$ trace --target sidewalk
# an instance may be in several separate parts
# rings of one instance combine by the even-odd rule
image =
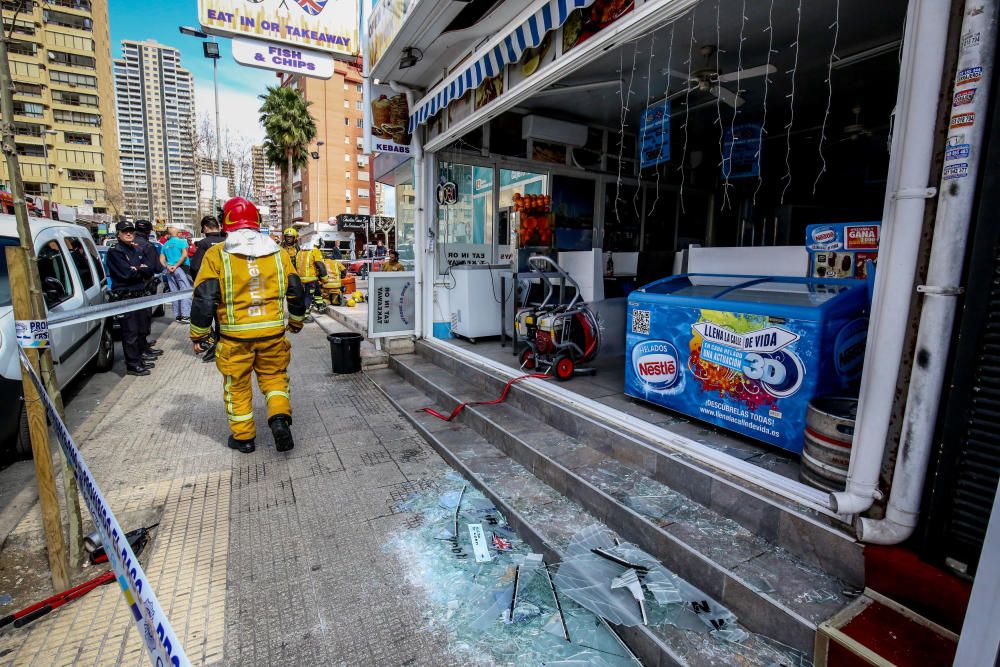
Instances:
[[[390,536],[406,529],[408,514],[393,509],[401,494],[445,473],[448,468],[364,375],[332,376],[329,345],[317,324],[294,337],[291,374],[296,448],[288,454],[277,454],[265,423],[262,399],[257,395],[258,450],[247,456],[225,448],[227,431],[220,378],[214,364],[204,364],[190,354],[185,329],[172,324],[159,340],[166,352],[149,378],[128,377],[73,433],[116,514],[127,530],[147,521],[161,522],[141,559],[161,601],[193,664],[265,665],[374,664],[439,665],[455,663],[441,632],[427,628],[418,599],[405,581],[406,561],[383,548]],[[149,663],[118,588],[108,585],[29,626],[0,635],[0,665],[144,665]],[[10,542],[26,541],[41,531],[37,505],[13,531]],[[6,550],[0,554],[0,569],[21,567]],[[35,600],[16,598],[0,611],[7,614]],[[88,579],[104,570],[90,567]]]

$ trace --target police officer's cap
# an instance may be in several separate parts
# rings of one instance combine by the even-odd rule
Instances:
[[[137,220],[134,226],[136,232],[140,233],[147,234],[151,233],[153,228],[151,223],[147,220]]]
[[[120,233],[121,232],[130,231],[134,232],[136,230],[136,226],[133,222],[129,221],[126,221],[117,223],[116,232]]]

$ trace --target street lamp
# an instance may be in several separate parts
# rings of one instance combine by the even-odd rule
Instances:
[[[217,64],[221,56],[219,44],[214,40],[203,42],[203,49],[204,57],[212,60],[213,66],[214,97],[215,109],[216,141],[216,169],[213,173],[212,184],[212,207],[211,214],[216,216],[217,208],[217,179],[221,174],[222,167],[221,160],[221,138],[217,74]],[[178,30],[183,34],[207,40],[210,36],[202,31],[182,25]]]
[[[49,202],[50,218],[51,216],[54,203],[50,178],[48,153],[47,146],[47,137],[43,136],[43,156],[45,164],[45,168],[47,191],[47,197]],[[47,129],[43,131],[43,135],[57,136],[58,132],[52,129]]]
[[[320,151],[311,151],[311,157],[315,160],[317,160],[316,179],[316,204],[317,202],[315,217],[316,221],[322,221],[320,214],[321,199],[320,195],[321,191],[320,168],[320,163],[318,162],[320,158]],[[317,148],[322,147],[326,143],[322,140],[317,141]]]

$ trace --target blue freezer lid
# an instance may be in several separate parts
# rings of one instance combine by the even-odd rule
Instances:
[[[643,301],[690,307],[763,314],[782,317],[807,317],[827,308],[838,298],[866,298],[865,281],[796,277],[781,277],[711,274],[682,274],[665,278],[637,289],[628,297]]]

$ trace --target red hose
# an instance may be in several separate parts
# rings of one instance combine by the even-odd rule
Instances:
[[[462,403],[455,407],[451,414],[446,416],[429,407],[422,408],[417,411],[422,411],[440,419],[449,422],[459,415],[466,406],[473,405],[490,405],[502,403],[506,398],[512,385],[523,380],[532,378],[541,379],[545,379],[550,377],[549,375],[536,373],[515,377],[507,382],[499,398],[489,401],[477,401]]]

